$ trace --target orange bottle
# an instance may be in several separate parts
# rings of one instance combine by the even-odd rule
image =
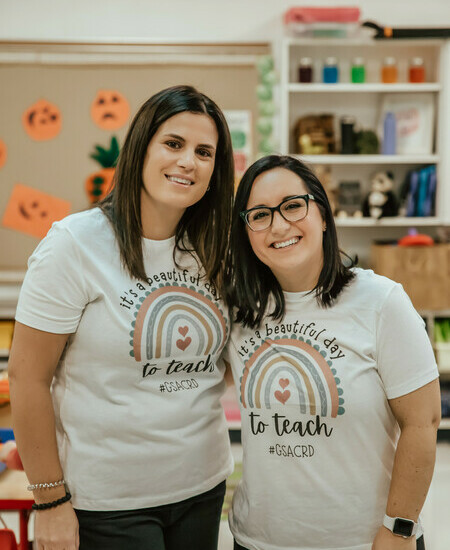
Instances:
[[[383,83],[396,83],[398,80],[398,73],[396,61],[394,57],[386,57],[383,64],[381,72],[381,79]]]

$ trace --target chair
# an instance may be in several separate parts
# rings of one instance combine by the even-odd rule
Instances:
[[[18,548],[14,532],[9,529],[0,529],[0,550],[18,550]]]

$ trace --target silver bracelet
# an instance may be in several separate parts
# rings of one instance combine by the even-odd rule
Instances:
[[[32,484],[27,487],[27,491],[31,491],[39,489],[54,488],[63,485],[65,485],[65,481],[66,480],[62,479],[55,482],[44,483]]]

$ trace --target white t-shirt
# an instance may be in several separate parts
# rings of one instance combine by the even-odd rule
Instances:
[[[195,260],[187,253],[179,254],[180,268],[173,261],[174,238],[161,241],[143,240],[144,263],[148,279],[146,283],[131,278],[120,263],[119,252],[112,227],[102,212],[97,209],[72,215],[55,224],[30,258],[17,309],[16,320],[26,325],[48,332],[71,334],[55,374],[52,388],[59,454],[75,508],[89,510],[120,510],[150,507],[181,501],[209,490],[226,478],[233,466],[225,417],[219,401],[224,389],[224,367],[216,362],[227,340],[229,329],[228,315],[214,288],[200,277]]]
[[[241,406],[243,451],[243,477],[234,495],[230,524],[234,536],[241,545],[253,550],[371,550],[372,542],[384,516],[399,429],[387,400],[412,392],[438,377],[434,355],[422,321],[400,285],[369,270],[355,269],[356,277],[343,291],[332,309],[319,308],[314,294],[286,292],[286,316],[280,323],[266,318],[259,330],[244,329],[235,324],[226,351],[227,359],[231,364]]]

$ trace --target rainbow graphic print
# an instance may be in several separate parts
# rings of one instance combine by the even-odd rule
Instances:
[[[340,381],[331,360],[327,360],[327,351],[320,349],[319,345],[313,344],[310,340],[294,334],[290,338],[276,337],[272,340],[267,338],[250,356],[245,365],[241,379],[240,399],[244,408],[265,408],[270,409],[272,405],[279,404],[298,405],[300,412],[304,414],[334,417],[345,413],[344,407],[343,390],[339,387]]]
[[[139,299],[135,314],[136,319],[132,324],[133,329],[130,333],[132,349],[129,354],[137,361],[173,357],[185,357],[215,355],[221,352],[227,340],[228,328],[228,322],[227,318],[206,292],[184,284],[178,285],[167,283],[147,291],[144,296]]]

